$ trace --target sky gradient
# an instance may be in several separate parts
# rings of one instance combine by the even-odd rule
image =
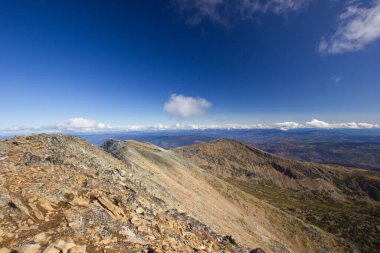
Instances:
[[[131,1],[99,1],[4,0],[0,2],[0,129],[26,127],[69,127],[71,119],[83,119],[81,124],[101,124],[99,128],[110,126],[196,124],[208,125],[239,124],[273,124],[283,122],[310,122],[314,119],[334,123],[355,122],[380,124],[380,1],[302,1],[292,0],[246,1],[213,0]]]

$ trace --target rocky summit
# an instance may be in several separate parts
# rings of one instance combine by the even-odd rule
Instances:
[[[376,252],[380,246],[379,191],[379,176],[375,173],[338,166],[297,162],[274,156],[232,140],[222,140],[170,150],[163,149],[148,143],[129,141],[108,140],[102,147],[95,146],[79,138],[62,135],[33,135],[17,137],[0,141],[0,252],[43,253],[124,252],[345,252]]]

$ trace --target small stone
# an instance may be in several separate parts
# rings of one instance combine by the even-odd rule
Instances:
[[[132,217],[131,219],[131,223],[135,225],[136,226],[140,225],[142,223],[140,219],[137,217]]]
[[[74,197],[74,198],[70,203],[71,205],[76,206],[81,206],[85,207],[89,206],[89,202],[86,200],[80,197]]]
[[[112,242],[112,237],[105,237],[105,239],[104,237],[102,241],[99,242],[102,244],[106,245]]]
[[[42,247],[38,244],[26,244],[22,246],[21,246],[19,250],[17,251],[20,253],[39,253],[41,252],[40,248]]]
[[[22,231],[26,231],[30,229],[28,225],[27,224],[23,224],[25,225],[20,226],[18,230],[21,232]]]
[[[136,209],[136,213],[139,214],[143,214],[144,213],[144,209],[140,207]]]
[[[265,253],[265,251],[260,248],[257,248],[252,250],[248,253]]]
[[[71,237],[67,237],[65,241],[68,243],[76,243],[74,241]]]
[[[53,244],[54,247],[59,248],[63,247],[63,246],[66,242],[63,240],[56,240]]]
[[[49,211],[54,211],[54,209],[51,204],[48,200],[43,199],[43,200],[40,201],[39,204],[44,210]]]
[[[71,228],[76,228],[81,226],[76,222],[71,222],[67,224],[69,225],[68,226]]]
[[[13,252],[9,249],[4,247],[0,249],[0,253],[9,253]]]
[[[55,245],[50,244],[52,245],[50,245],[41,253],[60,253],[60,249],[59,251],[58,249],[53,246]]]
[[[29,205],[33,211],[33,212],[35,216],[38,220],[43,221],[45,217],[44,216],[42,213],[34,203],[29,203]]]
[[[36,198],[38,197],[34,196],[28,199],[29,204],[30,203],[34,202],[38,199]]]
[[[67,251],[70,253],[86,253],[86,245],[77,245]]]
[[[43,243],[47,241],[47,237],[46,233],[42,232],[44,233],[40,233],[38,234],[34,237],[34,241],[37,243]]]
[[[65,243],[62,247],[58,248],[64,253],[67,253],[69,249],[70,249],[76,246],[74,243]]]
[[[82,226],[83,224],[83,217],[79,217],[77,218],[74,220],[73,220],[69,223],[67,224],[72,228],[77,228]]]
[[[127,226],[123,226],[121,231],[118,233],[125,236],[133,237],[136,237],[135,233]]]
[[[11,233],[7,233],[6,236],[6,237],[11,238],[12,238],[16,235],[15,234],[10,232]]]
[[[139,232],[147,232],[148,230],[148,228],[146,226],[142,225],[143,226],[139,226],[138,229]]]

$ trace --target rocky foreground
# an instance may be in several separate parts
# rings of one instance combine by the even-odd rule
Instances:
[[[126,142],[110,140],[101,148],[90,144],[79,138],[61,135],[35,135],[14,138],[0,141],[0,253],[7,252],[33,253],[38,252],[177,252],[354,252],[362,251],[355,244],[312,224],[248,192],[230,180],[235,168],[236,177],[242,186],[256,172],[256,179],[276,176],[281,187],[299,190],[309,188],[308,179],[297,177],[305,177],[315,169],[309,168],[304,173],[299,165],[295,170],[285,171],[266,173],[270,166],[260,158],[254,172],[239,174],[249,164],[232,164],[216,156],[210,158],[211,153],[207,153],[208,167],[204,165],[206,154],[193,149],[165,150],[150,144],[130,141]],[[367,203],[377,202],[375,193],[367,189],[369,185],[376,188],[378,179],[374,176],[357,195],[367,199]],[[336,192],[326,192],[336,198],[344,198],[344,186],[328,189]],[[219,146],[233,148],[237,143],[223,140]],[[200,160],[193,160],[192,153],[202,155]],[[238,160],[247,161],[243,154]],[[225,167],[225,171],[214,164]]]
[[[229,236],[217,234],[204,224],[185,213],[172,208],[160,199],[146,192],[138,180],[131,181],[131,168],[108,153],[77,138],[65,136],[39,136],[22,137],[1,141],[0,148],[0,243],[1,253],[8,252],[32,253],[39,252],[49,253],[62,252],[76,253],[83,252],[247,252]]]

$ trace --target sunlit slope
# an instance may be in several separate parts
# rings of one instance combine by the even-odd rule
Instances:
[[[61,135],[40,135],[36,136],[25,136],[0,141],[0,252],[75,252],[80,253],[89,252],[93,253],[102,252],[118,253],[125,252],[194,252],[198,251],[215,252],[246,252],[247,250],[230,240],[226,235],[218,234],[203,223],[183,212],[178,211],[179,207],[156,197],[144,188],[143,182],[153,182],[138,178],[138,174],[134,175],[134,167],[124,163],[102,149],[77,138]]]
[[[105,149],[109,151],[128,164],[133,168],[132,177],[140,180],[142,186],[149,192],[171,204],[188,212],[206,224],[219,233],[231,235],[238,242],[251,248],[260,247],[269,252],[339,252],[348,250],[334,236],[304,222],[270,205],[243,191],[237,187],[215,176],[211,173],[180,158],[174,152],[162,149],[151,144],[132,141],[123,142],[112,140],[105,144]]]
[[[379,206],[380,194],[380,174],[358,169],[348,168],[341,166],[302,162],[283,158],[251,147],[234,140],[222,139],[214,141],[174,149],[175,153],[186,160],[203,168],[218,177],[234,185],[245,192],[277,207],[287,213],[301,219],[305,222],[312,224],[343,239],[348,243],[353,244],[362,252],[375,252],[379,249],[380,233],[380,210]]]

